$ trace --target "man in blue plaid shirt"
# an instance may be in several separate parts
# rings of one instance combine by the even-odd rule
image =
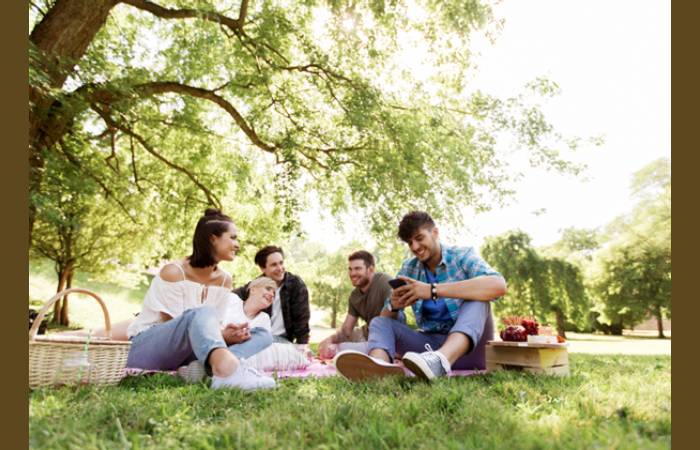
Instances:
[[[439,232],[433,220],[426,212],[415,211],[405,215],[400,222],[398,235],[409,247],[415,257],[404,262],[396,278],[406,281],[404,285],[393,289],[391,297],[386,299],[384,311],[370,323],[368,343],[369,355],[349,350],[338,354],[334,361],[339,372],[351,380],[357,380],[403,374],[402,368],[393,362],[395,356],[403,354],[403,364],[419,377],[428,381],[447,374],[453,369],[485,369],[485,343],[493,337],[493,324],[489,302],[504,295],[506,290],[505,279],[477,255],[473,248],[440,245]],[[397,320],[398,312],[409,305],[413,310],[419,330],[414,330]]]

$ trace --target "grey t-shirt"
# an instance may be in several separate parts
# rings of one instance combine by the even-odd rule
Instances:
[[[368,326],[373,318],[379,316],[384,304],[385,299],[391,295],[391,288],[388,282],[392,277],[384,273],[376,272],[373,277],[366,293],[362,293],[359,288],[355,288],[350,294],[348,304],[348,314],[361,318],[367,323],[362,327],[365,338],[368,336]]]

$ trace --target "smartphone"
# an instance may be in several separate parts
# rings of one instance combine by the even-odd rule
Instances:
[[[399,288],[399,287],[407,284],[407,282],[406,281],[402,279],[397,278],[395,279],[389,280],[388,282],[393,289],[395,289]]]

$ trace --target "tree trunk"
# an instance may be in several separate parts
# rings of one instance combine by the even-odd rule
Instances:
[[[68,311],[68,295],[63,298],[58,300],[54,305],[54,313],[52,322],[58,324],[66,326],[69,326]],[[57,293],[71,287],[74,272],[73,263],[69,262],[64,266],[59,266],[58,275],[59,280],[58,282]]]
[[[655,310],[655,316],[657,320],[657,324],[658,336],[660,338],[665,338],[663,327],[663,319],[662,315],[661,308],[657,306]]]
[[[84,54],[97,33],[105,23],[111,10],[119,1],[115,0],[57,0],[40,22],[34,27],[29,37],[32,44],[46,56],[47,65],[43,68],[49,76],[51,86],[60,88],[73,70],[74,65]]]
[[[622,322],[617,322],[619,323],[612,323],[610,328],[611,330],[611,334],[614,335],[621,336],[623,333],[623,326]]]
[[[62,292],[65,288],[68,276],[68,272],[64,266],[58,266],[57,272],[58,276],[58,284],[57,288],[56,293]],[[63,299],[58,299],[54,304],[54,310],[52,322],[57,324],[61,323]]]
[[[69,310],[68,305],[69,307],[69,297],[70,296],[66,295],[63,300],[63,305],[61,309],[61,320],[60,324],[66,326],[70,325],[68,314]],[[72,281],[74,273],[72,266],[67,277],[66,284],[66,289],[70,289],[72,285]]]
[[[36,213],[36,206],[31,197],[40,190],[44,163],[43,151],[54,145],[68,130],[72,118],[70,114],[56,114],[56,107],[61,105],[49,94],[48,89],[61,89],[67,78],[74,70],[75,65],[83,56],[97,33],[104,25],[112,8],[117,4],[119,0],[57,0],[40,22],[34,27],[29,37],[31,45],[36,52],[30,60],[30,64],[35,71],[45,74],[47,79],[46,86],[29,85],[29,99],[30,103],[29,120],[29,192],[30,196],[29,215],[29,240],[30,244]]]
[[[557,308],[555,310],[557,326],[557,331],[558,335],[564,338],[566,338],[565,331],[565,324],[566,320],[565,316],[561,310],[561,309]]]
[[[338,308],[337,306],[338,302],[338,298],[333,298],[332,304],[331,319],[331,327],[332,329],[336,329],[337,321],[337,312]]]

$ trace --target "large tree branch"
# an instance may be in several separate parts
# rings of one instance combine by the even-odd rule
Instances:
[[[204,99],[214,103],[228,113],[253,144],[265,151],[276,154],[276,145],[264,142],[253,128],[230,102],[219,95],[214,91],[173,82],[164,81],[140,84],[133,87],[134,92],[141,97],[169,93],[176,93]],[[73,92],[70,96],[81,96],[93,104],[99,104],[105,107],[120,100],[126,96],[124,93],[107,89],[99,85],[91,84],[85,84]]]
[[[198,179],[193,173],[184,167],[177,164],[169,160],[159,153],[141,136],[135,132],[129,127],[113,119],[108,112],[96,105],[92,105],[92,109],[97,112],[108,125],[120,130],[137,141],[146,151],[171,168],[184,174],[205,194],[209,203],[214,207],[221,208],[221,203],[217,196],[201,182]]]
[[[252,143],[261,149],[271,153],[276,153],[276,146],[264,142],[258,135],[251,125],[249,125],[243,117],[233,105],[225,99],[214,92],[210,90],[190,86],[174,82],[153,82],[136,86],[135,89],[138,93],[149,95],[166,93],[170,92],[184,94],[195,97],[205,99],[214,103],[220,107],[230,115],[238,126],[248,137]]]
[[[219,95],[215,91],[187,85],[176,82],[159,81],[136,85],[132,88],[134,93],[140,97],[144,97],[168,93],[174,93],[203,99],[214,103],[225,111],[255,146],[276,156],[279,164],[279,145],[275,143],[269,143],[262,139],[255,130],[229,101]],[[173,164],[161,157],[142,137],[132,134],[134,130],[119,128],[109,114],[109,105],[123,99],[127,94],[106,89],[98,85],[85,85],[74,92],[81,95],[93,104],[93,108],[102,116],[108,125],[113,126],[120,129],[143,145],[145,149],[169,165]],[[307,159],[323,170],[330,170],[329,165],[308,152],[316,152],[329,156],[335,153],[345,153],[365,149],[367,144],[359,143],[347,146],[333,147],[326,142],[326,146],[320,147],[301,145],[298,150]],[[270,92],[274,103],[279,103],[283,110],[279,112],[290,120],[297,130],[304,132],[304,128],[301,123],[296,122],[284,104],[274,97],[271,91]],[[195,182],[194,176],[181,167],[177,169],[186,174]],[[336,161],[337,165],[352,164],[349,160]],[[95,109],[96,104],[103,105]],[[310,168],[304,167],[311,173]]]
[[[168,19],[177,19],[198,18],[220,24],[228,28],[234,32],[240,31],[243,27],[247,13],[248,5],[248,0],[242,0],[239,16],[236,20],[227,16],[214,12],[188,8],[182,9],[172,9],[163,7],[147,0],[121,0],[121,2],[151,13],[159,18]]]

